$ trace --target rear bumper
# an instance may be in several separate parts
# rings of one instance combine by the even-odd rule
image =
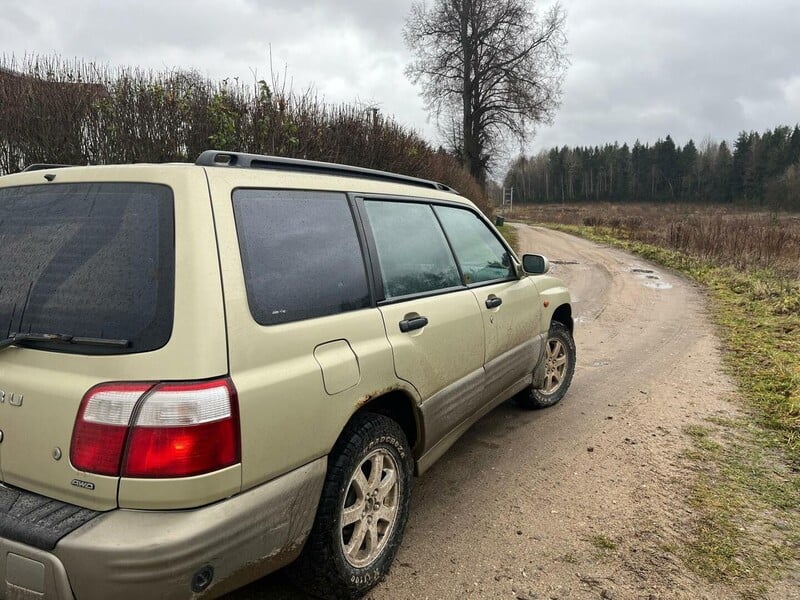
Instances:
[[[65,569],[61,562],[49,552],[24,544],[0,538],[0,598],[9,599],[29,600],[45,598],[72,599],[73,597]]]
[[[216,597],[288,564],[298,555],[312,526],[326,471],[326,459],[322,458],[259,487],[204,508],[170,512],[117,510],[99,516],[60,540],[51,553],[0,537],[0,598],[9,599],[47,598],[88,600],[113,598],[117,600],[148,598],[173,599]],[[193,577],[203,569],[214,574],[210,585],[199,593],[192,591]]]

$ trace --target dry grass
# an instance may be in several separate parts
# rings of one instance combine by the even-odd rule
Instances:
[[[718,326],[728,368],[737,381],[747,416],[735,422],[710,422],[708,426],[690,426],[684,431],[694,442],[685,457],[693,461],[697,476],[691,483],[689,502],[696,512],[696,527],[676,552],[685,557],[687,567],[713,581],[730,583],[742,598],[764,598],[771,583],[796,569],[800,555],[800,408],[800,215],[749,211],[732,207],[700,207],[692,205],[604,205],[529,206],[515,212],[515,218],[546,224],[607,244],[616,246],[684,273],[707,288],[711,315]]]
[[[558,207],[526,208],[517,212],[515,217],[542,223],[604,243],[612,244],[684,273],[708,289],[712,315],[725,346],[727,362],[756,418],[773,442],[785,450],[795,469],[800,469],[800,219],[796,215],[665,205],[570,205]]]
[[[703,206],[684,204],[596,204],[532,205],[515,208],[513,217],[533,222],[585,226],[610,230],[615,237],[671,249],[722,266],[730,266],[744,270],[768,268],[792,279],[800,279],[800,215],[750,210],[726,206]]]

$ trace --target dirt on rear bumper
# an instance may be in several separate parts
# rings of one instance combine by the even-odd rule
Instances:
[[[0,537],[0,576],[0,599],[41,598],[92,600],[113,598],[118,600],[147,598],[175,599],[216,597],[288,564],[298,555],[313,523],[326,468],[326,459],[322,458],[252,490],[203,508],[181,511],[149,511],[117,510],[102,514],[61,539],[51,552]]]

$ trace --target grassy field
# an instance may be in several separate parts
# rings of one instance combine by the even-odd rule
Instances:
[[[710,423],[685,431],[693,443],[687,457],[696,475],[687,501],[698,511],[696,529],[683,548],[674,552],[687,558],[686,565],[710,579],[736,583],[744,597],[763,597],[765,582],[800,564],[800,343],[800,215],[678,205],[605,205],[528,206],[505,218],[546,225],[629,251],[687,275],[707,289],[711,312],[724,346],[726,366],[738,385],[745,418],[735,421]]]
[[[800,215],[765,213],[681,205],[618,205],[598,204],[530,207],[515,211],[512,218],[544,224],[620,247],[682,272],[705,286],[714,307],[713,314],[726,345],[728,363],[756,417],[771,434],[774,441],[786,451],[791,461],[800,469]]]
[[[719,265],[726,265],[741,270],[760,268],[771,269],[791,279],[800,279],[800,214],[783,214],[766,211],[756,211],[724,206],[710,207],[682,204],[597,204],[527,206],[514,211],[512,218],[534,222],[587,227],[627,241],[636,241],[677,251]]]

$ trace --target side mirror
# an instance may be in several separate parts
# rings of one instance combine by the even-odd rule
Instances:
[[[523,269],[526,273],[534,275],[539,275],[547,273],[550,267],[548,259],[542,255],[532,254],[526,254],[522,256],[522,263]]]

